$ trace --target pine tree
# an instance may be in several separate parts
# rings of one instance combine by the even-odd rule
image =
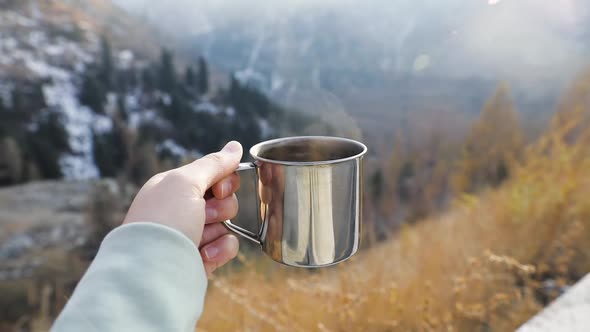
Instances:
[[[72,30],[68,33],[67,34],[67,38],[73,41],[80,43],[84,41],[85,41],[85,34],[84,32],[78,24],[74,22],[72,25]]]
[[[147,92],[153,91],[156,87],[155,80],[155,76],[152,70],[149,67],[142,70],[141,75],[141,81],[143,90]]]
[[[235,73],[231,73],[230,76],[230,85],[229,89],[228,94],[229,103],[232,104],[238,101],[242,90],[241,84],[239,82],[236,78]]]
[[[206,95],[209,91],[209,75],[208,68],[207,64],[205,60],[202,56],[199,57],[198,66],[198,88],[201,95]]]
[[[195,87],[196,80],[194,71],[191,65],[186,68],[185,75],[185,85],[190,88]]]
[[[232,74],[230,78],[230,86],[228,94],[228,103],[231,105],[237,110],[238,116],[245,118],[251,118],[256,115],[260,115],[266,118],[269,114],[270,102],[265,96],[256,90],[248,86],[244,86],[236,79],[235,74]]]
[[[47,106],[44,95],[42,87],[42,84],[38,83],[37,83],[33,85],[30,96],[27,98],[30,110],[33,111],[38,111],[46,108]]]
[[[381,169],[377,169],[371,176],[369,180],[369,185],[371,189],[371,199],[375,201],[376,205],[382,199],[384,192],[385,188],[384,187],[384,178],[383,173]]]
[[[101,55],[100,72],[99,76],[104,85],[107,89],[111,89],[113,85],[113,72],[114,68],[111,47],[109,42],[107,38],[103,35],[101,39]]]
[[[158,84],[161,90],[170,93],[174,91],[176,87],[176,76],[174,62],[172,53],[166,49],[163,49],[161,55],[159,73],[159,80]]]
[[[0,184],[15,184],[21,181],[22,177],[23,165],[24,160],[19,146],[15,139],[11,137],[6,137],[0,140]]]
[[[118,95],[117,98],[117,115],[123,123],[127,123],[128,119],[128,114],[126,105],[125,100],[125,95]]]
[[[134,154],[129,163],[129,172],[128,176],[134,183],[139,185],[144,183],[151,177],[158,172],[160,168],[158,159],[155,150],[155,146],[149,142],[145,142],[136,147],[133,152]]]
[[[43,120],[39,122],[39,127],[37,132],[41,135],[43,135],[46,141],[50,142],[53,147],[60,152],[71,152],[69,140],[69,136],[65,128],[63,121],[62,115],[54,112],[50,112]]]
[[[102,134],[93,134],[93,153],[94,159],[102,177],[116,177],[122,170],[128,158],[128,151],[126,150],[125,137],[125,129],[120,120],[117,120],[112,131]]]
[[[19,89],[18,92],[13,91],[12,102],[18,108],[10,108],[3,103],[0,97],[0,138],[6,136],[21,137],[23,125],[28,122],[32,115],[27,112],[25,112],[26,108],[23,101],[24,99]]]
[[[10,128],[7,124],[8,124],[8,121],[9,115],[2,99],[1,97],[0,100],[0,138],[4,137],[7,133]]]
[[[60,178],[62,175],[61,168],[59,164],[59,159],[62,154],[67,152],[71,152],[68,139],[68,135],[65,129],[59,114],[52,112],[41,118],[38,123],[38,127],[36,131],[28,133],[26,140],[27,154],[32,157],[39,168],[39,172],[43,178]]]
[[[92,109],[95,112],[100,114],[104,113],[103,105],[106,99],[106,93],[103,85],[96,77],[89,73],[87,73],[83,78],[82,86],[79,97],[81,104],[85,105]]]
[[[118,220],[118,211],[120,210],[121,198],[115,194],[107,183],[99,182],[95,186],[89,198],[86,218],[87,236],[83,249],[90,258],[94,258],[103,239],[109,231],[116,227]]]
[[[187,117],[194,113],[190,111],[190,108],[185,98],[184,99],[181,95],[176,93],[171,95],[171,100],[170,104],[165,106],[163,110],[164,115],[177,129],[181,130],[181,129],[191,125],[190,121]]]
[[[459,166],[459,172],[454,177],[453,181],[456,190],[460,192],[472,192],[485,185],[497,185],[509,176],[512,163],[518,159],[524,147],[522,133],[518,121],[518,116],[515,110],[506,84],[500,84],[497,89],[495,95],[486,103],[478,120],[471,129],[464,146],[463,156]]]
[[[22,92],[20,88],[16,87],[15,87],[12,92],[12,110],[18,113],[25,112],[26,112],[25,101],[25,97]]]

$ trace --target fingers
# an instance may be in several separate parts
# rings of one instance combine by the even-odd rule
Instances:
[[[232,194],[236,192],[240,187],[240,177],[236,173],[232,173],[232,174],[228,176],[216,183],[210,188],[215,198],[220,199],[224,199],[228,197]]]
[[[199,242],[199,247],[206,245],[215,240],[223,236],[223,235],[230,234],[230,231],[221,223],[213,223],[205,225],[200,243]]]
[[[267,185],[271,184],[272,178],[272,169],[273,165],[271,164],[263,163],[259,168],[259,178],[262,184]]]
[[[194,186],[199,189],[201,196],[209,188],[222,179],[232,174],[237,168],[242,156],[242,146],[237,141],[230,141],[221,151],[207,155],[189,164],[179,168],[177,170],[193,183]]]
[[[226,234],[206,245],[200,250],[201,254],[208,277],[211,275],[213,271],[225,264],[237,255],[239,247],[239,242],[235,235],[231,234]]]
[[[239,206],[237,198],[234,193],[231,196],[221,200],[213,198],[206,201],[206,217],[205,224],[209,223],[218,222],[230,219],[236,216],[238,211]]]

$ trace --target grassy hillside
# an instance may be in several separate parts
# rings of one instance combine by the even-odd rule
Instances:
[[[519,326],[570,285],[590,270],[590,201],[588,197],[590,168],[589,131],[574,126],[579,122],[570,117],[570,122],[550,131],[526,151],[524,161],[516,167],[512,177],[500,187],[477,196],[466,195],[456,200],[450,212],[415,225],[405,227],[390,241],[361,253],[348,262],[330,269],[311,274],[277,265],[264,260],[242,258],[242,267],[212,279],[204,313],[198,331],[254,330],[259,331],[490,331],[509,331]]]

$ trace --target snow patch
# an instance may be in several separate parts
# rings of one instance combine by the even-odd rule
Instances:
[[[117,94],[113,92],[108,92],[106,98],[106,103],[104,107],[105,113],[109,115],[114,115],[118,107],[117,102],[117,98],[118,100]]]
[[[25,62],[26,67],[32,72],[38,76],[42,78],[51,78],[59,80],[65,80],[63,81],[69,80],[70,76],[69,72],[57,67],[50,66],[46,62],[38,60],[32,59],[27,59]]]
[[[12,96],[13,85],[7,82],[0,82],[0,102],[2,102],[6,107],[7,105],[11,104]]]
[[[0,40],[0,47],[4,49],[6,51],[11,51],[15,49],[18,45],[18,44],[17,40],[11,37],[7,37],[9,38],[1,39]]]
[[[226,115],[230,117],[234,117],[236,115],[236,111],[234,107],[230,106],[228,107],[226,107],[225,112]]]
[[[46,43],[47,39],[46,34],[42,31],[31,31],[28,36],[28,41],[30,45],[36,48],[41,48],[42,44]]]
[[[92,129],[95,133],[99,134],[103,134],[111,132],[113,129],[113,122],[111,118],[107,116],[94,114],[93,113],[94,121],[92,125]]]
[[[156,146],[156,150],[159,154],[165,151],[170,153],[171,154],[176,157],[183,157],[187,154],[187,150],[183,147],[176,143],[174,140],[170,139],[166,139],[166,140]]]
[[[270,91],[273,92],[279,91],[284,85],[285,84],[285,80],[278,74],[277,73],[273,73],[271,77]]]
[[[172,101],[170,94],[164,93],[161,95],[161,99],[164,105],[166,106],[170,106]]]
[[[208,101],[202,101],[194,106],[193,108],[195,112],[203,112],[211,114],[218,114],[219,110],[217,106]]]
[[[64,52],[64,48],[60,45],[46,45],[44,49],[45,53],[50,56],[59,56],[63,54]]]
[[[260,91],[264,91],[264,92],[268,91],[268,84],[267,80],[263,74],[254,70],[251,68],[247,68],[242,70],[235,72],[234,76],[239,83],[243,86],[254,88]]]
[[[139,99],[137,95],[131,94],[127,94],[125,97],[125,106],[128,111],[130,111],[137,110],[139,107]]]
[[[98,131],[109,129],[112,125],[107,117],[95,114],[88,108],[79,104],[77,97],[77,91],[70,80],[66,80],[54,79],[52,84],[47,84],[43,86],[43,92],[47,105],[52,107],[63,115],[65,129],[68,134],[70,147],[73,153],[63,155],[58,162],[66,179],[90,179],[99,177],[99,172],[94,162],[93,153],[93,142],[92,129],[96,126]]]
[[[129,50],[124,50],[118,53],[118,60],[119,68],[122,69],[126,70],[131,68],[133,64],[135,58],[133,52]]]
[[[77,62],[74,66],[74,71],[79,74],[81,74],[85,72],[86,70],[86,64],[83,62]]]
[[[168,122],[160,117],[155,110],[148,109],[150,110],[138,111],[129,113],[128,124],[129,128],[134,129],[138,129],[142,124],[147,123],[156,126],[160,128],[168,128],[170,127]]]

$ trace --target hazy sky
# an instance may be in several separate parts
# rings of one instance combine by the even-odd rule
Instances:
[[[590,17],[589,13],[590,3],[586,0],[379,0],[362,1],[342,0],[289,0],[277,1],[255,0],[246,1],[188,0],[149,1],[145,0],[112,0],[122,6],[159,24],[166,30],[182,36],[215,35],[217,29],[230,27],[238,31],[256,26],[262,33],[277,34],[281,26],[301,23],[301,18],[312,17],[317,13],[327,13],[350,23],[338,26],[338,33],[346,36],[348,41],[361,40],[377,66],[385,68],[400,66],[405,70],[433,70],[446,71],[453,75],[469,75],[482,72],[508,76],[523,75],[535,79],[559,74],[569,75],[579,70],[590,53],[587,41],[589,37]],[[330,27],[330,22],[318,21],[322,28]],[[309,33],[322,34],[321,28]],[[354,43],[350,42],[351,49],[357,52]],[[421,43],[427,46],[420,51]]]

